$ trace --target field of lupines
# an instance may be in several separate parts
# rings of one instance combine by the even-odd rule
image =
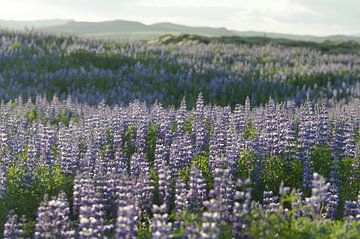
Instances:
[[[0,96],[3,101],[0,107],[0,228],[4,238],[352,238],[360,238],[360,120],[359,101],[360,53],[328,55],[310,49],[222,44],[204,44],[188,43],[173,45],[165,45],[141,42],[109,42],[79,39],[69,36],[53,36],[41,34],[1,32],[0,59]]]
[[[308,99],[315,100],[321,98],[345,99],[352,94],[360,95],[359,85],[360,71],[360,52],[355,49],[353,53],[333,54],[326,54],[310,48],[294,48],[272,45],[261,45],[209,44],[185,42],[181,44],[155,44],[143,42],[120,42],[88,40],[69,36],[55,36],[36,33],[16,33],[0,31],[0,99],[7,101],[16,98],[20,95],[25,99],[45,94],[50,101],[55,93],[63,101],[70,95],[73,99],[91,104],[99,103],[103,99],[110,105],[124,105],[136,100],[153,103],[157,100],[166,106],[174,105],[178,106],[185,95],[189,106],[194,106],[200,91],[209,103],[224,106],[234,106],[239,103],[244,103],[247,96],[254,106],[267,103],[270,97],[276,101],[294,100],[297,105]]]

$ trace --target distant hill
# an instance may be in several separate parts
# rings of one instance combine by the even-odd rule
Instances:
[[[234,31],[229,30],[225,28],[197,27],[192,27],[169,23],[161,23],[146,25],[139,22],[119,20],[114,21],[94,22],[68,22],[64,24],[56,26],[50,26],[39,28],[40,30],[44,31],[62,33],[70,33],[83,35],[87,36],[104,37],[126,39],[142,39],[146,40],[155,38],[165,34],[183,34],[181,33],[196,34],[206,36],[226,36],[237,35]]]
[[[74,20],[55,19],[51,19],[53,20],[46,20],[28,21],[24,21],[4,20],[0,20],[0,27],[3,28],[13,30],[22,30],[25,28],[36,28],[49,27],[61,25],[65,24]]]
[[[68,20],[54,19],[55,20],[32,21],[6,21],[0,20],[0,27],[4,28],[13,29],[35,28],[35,29],[52,33],[67,33],[102,38],[125,39],[132,39],[145,40],[154,39],[166,34],[178,35],[185,34],[191,34],[210,37],[231,36],[257,37],[276,38],[304,41],[322,42],[325,41],[360,41],[360,36],[353,36],[337,35],[322,37],[307,35],[297,35],[274,33],[270,33],[251,31],[234,31],[223,27],[219,28],[209,27],[196,27],[170,23],[159,23],[147,25],[136,21],[130,21],[118,20],[98,22],[80,22],[72,20]]]
[[[332,41],[360,41],[360,36],[335,35],[326,36],[322,37],[309,35],[295,35],[291,34],[271,33],[262,32],[250,31],[236,31],[236,36],[259,37],[275,38],[282,39],[286,39],[300,41],[311,41],[315,42]]]

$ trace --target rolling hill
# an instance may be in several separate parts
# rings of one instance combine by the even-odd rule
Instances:
[[[28,21],[24,21],[4,20],[0,20],[0,28],[4,28],[12,30],[22,30],[25,28],[34,28],[49,27],[61,25],[65,24],[74,20],[58,19],[52,19],[50,20],[42,20]]]
[[[153,39],[166,34],[180,35],[183,34],[192,34],[209,37],[233,36],[277,38],[301,41],[311,41],[315,42],[332,41],[360,41],[360,36],[356,35],[351,36],[341,35],[335,35],[322,37],[307,35],[293,35],[289,34],[273,33],[250,31],[238,31],[232,30],[222,27],[218,28],[210,27],[201,27],[189,26],[165,22],[147,25],[139,22],[133,21],[118,20],[97,22],[84,22],[69,20],[53,19],[55,20],[27,21],[18,21],[0,20],[0,27],[10,29],[20,30],[26,28],[35,28],[36,30],[54,33],[67,33],[100,38],[123,39],[129,39],[146,40]]]

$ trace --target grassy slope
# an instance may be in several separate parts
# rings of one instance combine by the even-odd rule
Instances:
[[[278,38],[256,37],[231,36],[213,37],[208,37],[196,35],[183,34],[178,36],[170,35],[166,35],[152,41],[153,42],[165,44],[176,44],[188,41],[207,44],[212,43],[242,44],[255,45],[275,44],[280,46],[289,47],[304,47],[309,48],[320,51],[324,53],[355,53],[360,54],[360,43],[355,41],[332,41],[318,42],[298,41],[286,39]]]

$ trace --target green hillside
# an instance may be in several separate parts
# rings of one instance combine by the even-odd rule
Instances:
[[[0,20],[0,28],[20,30],[27,28],[35,28],[36,30],[54,33],[67,33],[85,36],[89,36],[104,39],[125,39],[144,40],[155,39],[163,35],[170,34],[175,35],[190,34],[209,37],[227,37],[234,36],[262,38],[267,38],[284,39],[308,42],[343,41],[360,41],[360,36],[354,35],[355,36],[335,35],[322,37],[307,35],[295,35],[266,32],[246,31],[238,31],[232,30],[222,27],[217,28],[213,27],[189,26],[165,22],[147,25],[139,22],[133,21],[117,20],[97,22],[80,22],[72,20],[62,20],[57,19],[53,20],[33,21],[8,21]]]

